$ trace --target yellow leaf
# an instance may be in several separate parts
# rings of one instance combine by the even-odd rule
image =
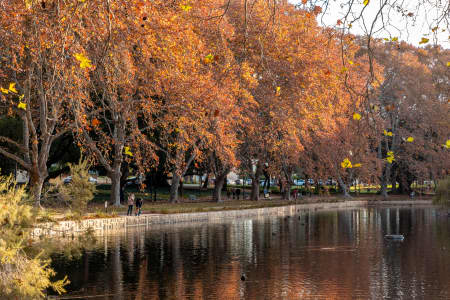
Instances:
[[[205,63],[211,63],[213,61],[214,57],[212,54],[209,54],[205,56]]]
[[[9,92],[9,90],[7,89],[2,88],[4,87],[0,87],[1,92],[5,94],[8,94]]]
[[[188,4],[181,4],[180,6],[182,10],[186,11],[187,12],[191,9],[193,9],[191,8],[193,7]]]
[[[126,146],[124,148],[124,153],[129,156],[133,156],[133,153],[130,151],[130,147]]]
[[[341,167],[345,169],[348,168],[352,168],[352,165],[349,159],[347,158],[345,158],[341,163]]]
[[[450,149],[450,140],[447,140],[445,145],[444,146],[448,149]]]
[[[80,66],[82,69],[92,67],[91,62],[91,60],[87,58],[84,54],[79,53],[74,55],[76,59],[80,62]]]
[[[353,66],[354,62],[350,60],[348,62],[351,66],[352,64]]]
[[[384,38],[385,41],[389,41],[389,39],[388,38]]]
[[[355,168],[357,168],[362,166],[361,163],[357,163],[352,166]]]
[[[378,105],[374,104],[371,104],[370,106],[373,111],[376,112],[380,109],[379,108]]]
[[[429,42],[429,39],[424,37],[422,37],[420,42],[418,43],[421,44],[425,44]]]
[[[384,130],[384,135],[387,136],[393,136],[393,133],[389,131]]]
[[[343,67],[341,70],[341,73],[344,73],[349,70],[348,69],[347,67]]]
[[[20,109],[26,110],[27,104],[23,102],[19,102],[18,106],[16,106]]]
[[[447,62],[447,67],[450,67],[450,61]]]
[[[23,94],[19,96],[19,101],[20,101],[24,98],[24,94]]]
[[[277,96],[280,95],[281,88],[282,87],[278,86],[276,88],[276,94]]]
[[[15,88],[16,83],[10,83],[9,86],[9,91],[16,93],[18,93],[16,89]]]
[[[393,151],[388,151],[387,154],[386,160],[390,163],[392,164],[393,161],[395,161],[395,159]]]
[[[25,0],[25,4],[27,9],[30,9],[32,5],[32,0]]]
[[[369,4],[369,0],[364,0],[363,4],[365,5],[363,6],[367,6]]]
[[[398,41],[398,37],[394,37],[393,36],[392,41],[396,42],[394,41]]]
[[[358,113],[354,113],[353,115],[353,119],[356,120],[360,120],[361,119],[361,115]]]
[[[413,142],[414,140],[414,138],[412,137],[408,137],[407,140],[407,142]]]

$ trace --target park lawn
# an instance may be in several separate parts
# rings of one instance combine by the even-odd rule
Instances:
[[[185,213],[206,212],[211,211],[234,210],[251,209],[269,207],[277,207],[295,204],[316,203],[328,203],[357,200],[368,200],[370,201],[383,200],[382,196],[367,194],[357,196],[350,198],[345,198],[340,195],[324,196],[313,195],[312,197],[305,197],[290,201],[282,200],[280,196],[276,196],[269,199],[262,199],[258,201],[228,199],[224,196],[224,201],[220,203],[214,202],[209,198],[201,198],[194,202],[185,200],[178,203],[170,203],[166,201],[160,201],[154,202],[146,201],[143,206],[142,213],[147,214],[164,214]],[[108,218],[115,217],[126,214],[128,208],[125,204],[119,207],[113,206],[109,206],[105,211],[104,203],[91,201],[88,206],[87,210],[81,219],[101,218]],[[80,217],[76,217],[68,208],[62,208],[53,207],[47,209],[47,213],[55,220],[61,220],[80,219]],[[394,195],[388,200],[409,200],[407,196],[401,195]]]

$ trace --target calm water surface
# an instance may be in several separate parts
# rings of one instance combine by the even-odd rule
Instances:
[[[142,227],[99,238],[95,249],[84,252],[80,259],[69,260],[60,255],[53,255],[53,266],[59,274],[68,274],[71,281],[68,292],[62,299],[250,299],[255,300],[268,299],[450,299],[450,219],[436,208],[365,208],[348,210],[305,212],[289,217],[271,217],[231,221],[220,224],[182,224],[152,228]],[[398,234],[406,236],[403,242],[385,241],[384,234]],[[245,281],[240,279],[244,273]]]

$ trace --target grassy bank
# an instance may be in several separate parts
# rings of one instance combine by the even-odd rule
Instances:
[[[210,198],[200,198],[195,201],[189,201],[186,199],[178,203],[170,203],[166,200],[160,200],[156,202],[152,202],[148,200],[144,202],[142,213],[147,214],[166,214],[185,213],[230,210],[236,210],[285,206],[295,204],[320,203],[329,203],[360,200],[375,201],[382,201],[385,199],[380,196],[368,194],[350,198],[345,198],[339,195],[335,196],[309,196],[300,198],[296,200],[287,201],[278,196],[273,197],[270,199],[262,199],[258,201],[242,200],[228,199],[225,197],[222,203],[213,202]],[[125,215],[128,207],[125,204],[119,207],[113,206],[109,206],[105,211],[104,202],[97,201],[93,201],[88,205],[88,209],[82,219],[115,217],[121,215]],[[61,207],[54,207],[49,209],[49,214],[58,219],[74,219],[72,213],[69,209]],[[387,200],[410,200],[409,197],[396,195],[391,197]],[[432,199],[429,197],[419,197],[416,199]]]

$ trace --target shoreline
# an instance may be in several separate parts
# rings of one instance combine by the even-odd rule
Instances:
[[[271,207],[228,210],[201,212],[176,213],[170,214],[143,214],[139,216],[121,216],[110,218],[87,219],[76,221],[60,221],[53,223],[40,223],[33,230],[32,235],[36,237],[43,236],[64,236],[80,234],[90,230],[97,234],[105,234],[112,231],[124,229],[130,227],[146,226],[195,222],[210,223],[215,223],[227,220],[245,218],[249,218],[267,216],[289,216],[297,213],[301,211],[309,211],[356,208],[360,207],[391,206],[433,206],[432,200],[402,200],[380,201],[358,200],[341,202],[326,202],[299,204]]]

